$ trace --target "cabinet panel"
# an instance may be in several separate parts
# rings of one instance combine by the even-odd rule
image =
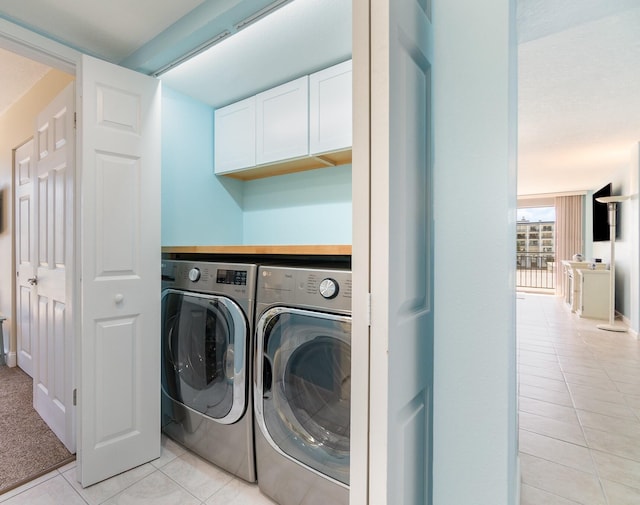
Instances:
[[[352,62],[350,60],[310,75],[309,80],[309,118],[310,122],[309,141],[309,149],[311,154],[328,152],[350,148],[352,144]]]
[[[214,158],[214,169],[216,174],[227,173],[256,165],[256,97],[254,96],[215,111]]]
[[[257,165],[285,159],[308,155],[309,130],[308,123],[308,76],[303,77],[256,95],[256,161]]]
[[[608,319],[610,311],[609,280],[610,270],[586,270],[578,269],[579,288],[579,302],[578,315],[582,317],[596,319]]]

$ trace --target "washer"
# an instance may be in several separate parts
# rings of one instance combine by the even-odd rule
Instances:
[[[164,260],[162,266],[162,430],[170,437],[209,461],[245,480],[252,482],[256,480],[254,446],[251,377],[253,323],[257,266],[252,264],[242,264]]]
[[[254,407],[256,427],[256,463],[260,490],[281,505],[348,505],[349,499],[351,359],[351,271],[260,266],[256,295],[256,340],[254,390]]]

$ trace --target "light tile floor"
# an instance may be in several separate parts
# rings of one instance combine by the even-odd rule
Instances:
[[[521,505],[640,505],[640,342],[628,333],[609,333],[596,328],[597,321],[581,319],[567,309],[560,298],[554,296],[517,293],[520,448],[522,479]],[[164,436],[160,459],[85,489],[80,488],[75,477],[75,462],[1,496],[2,505],[145,505],[273,505],[272,501],[261,494],[256,486],[237,479],[187,451]]]
[[[640,505],[640,343],[632,334],[608,332],[595,328],[599,321],[582,319],[571,313],[560,298],[547,295],[517,293],[517,312],[520,450],[522,479],[521,505]]]
[[[0,495],[2,505],[214,505],[274,505],[272,501],[259,492],[257,485],[244,482],[212,465],[163,436],[161,458],[85,489],[82,489],[76,479],[76,467],[74,462],[16,489]]]

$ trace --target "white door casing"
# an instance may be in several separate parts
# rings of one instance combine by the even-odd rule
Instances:
[[[431,2],[411,0],[370,0],[371,67],[370,71],[371,199],[370,213],[371,309],[370,418],[369,449],[369,504],[432,504],[433,328],[433,246],[431,76],[433,41],[431,18]]]
[[[86,486],[159,457],[160,453],[160,134],[160,85],[159,80],[83,55],[77,71],[82,109],[78,124],[81,166],[78,213],[80,220],[78,247],[80,279],[78,292],[81,315],[77,318],[79,367],[78,394],[80,418],[77,475],[82,485]]]
[[[71,83],[37,116],[34,142],[36,167],[33,192],[33,208],[35,220],[35,239],[34,243],[35,259],[34,298],[32,327],[36,336],[35,342],[33,370],[33,400],[35,409],[70,452],[75,452],[75,434],[73,404],[73,317],[71,308],[73,261],[73,187],[75,146],[74,123],[75,83]]]
[[[17,363],[19,367],[29,375],[33,377],[33,367],[34,335],[32,321],[33,313],[34,287],[27,280],[35,277],[34,254],[35,229],[34,224],[33,199],[33,181],[35,174],[34,149],[34,140],[30,140],[15,150],[14,159],[14,218],[16,281],[16,290],[15,301],[16,313]]]
[[[370,56],[370,0],[353,0],[352,117],[353,121],[352,132],[352,220],[354,224],[352,232],[352,356],[351,360],[352,372],[350,462],[350,478],[349,501],[351,505],[369,505],[369,446],[370,406],[369,402],[370,388],[370,295],[371,291],[370,236],[370,176],[371,149],[370,126],[371,117]]]

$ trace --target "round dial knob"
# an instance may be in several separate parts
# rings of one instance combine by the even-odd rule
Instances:
[[[337,296],[339,289],[337,282],[333,279],[329,278],[325,278],[320,284],[319,289],[321,295],[326,299],[331,299]]]
[[[201,273],[199,269],[194,267],[190,270],[188,275],[190,280],[193,282],[195,282],[199,280],[201,276]]]

